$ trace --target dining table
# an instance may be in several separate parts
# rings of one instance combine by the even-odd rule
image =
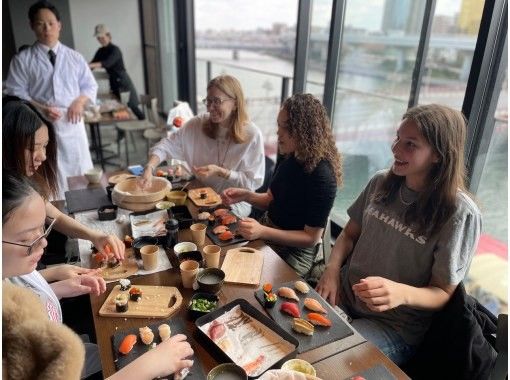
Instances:
[[[410,379],[407,375],[375,346],[364,338],[346,322],[354,334],[299,354],[297,358],[305,360],[313,365],[320,379],[328,380],[347,379],[375,367],[383,366],[394,379]],[[266,311],[257,300],[254,293],[263,283],[279,284],[301,279],[296,272],[261,239],[246,243],[221,247],[220,267],[228,250],[240,246],[250,247],[263,252],[263,264],[259,286],[246,285],[233,283],[224,283],[217,295],[219,299],[219,307],[237,299],[244,299],[263,314],[268,315]],[[171,318],[181,319],[186,327],[187,335],[191,340],[194,353],[194,360],[199,360],[205,375],[223,360],[201,343],[196,324],[188,318],[187,306],[193,294],[193,289],[183,289],[179,268],[172,268],[167,270],[145,275],[136,275],[129,278],[132,285],[153,285],[177,287],[183,296],[182,307]],[[107,291],[100,295],[90,295],[90,299],[97,342],[99,349],[104,378],[116,372],[114,349],[112,345],[112,337],[116,332],[141,327],[158,321],[158,319],[146,318],[124,318],[100,316],[99,311],[113,288],[118,282],[107,283]],[[107,186],[109,176],[120,172],[104,173],[100,184],[89,185],[84,176],[68,177],[69,190],[78,190],[90,187]],[[179,229],[179,241],[192,241],[191,231],[187,229]],[[197,217],[198,209],[189,199],[185,202],[193,217]],[[189,190],[202,185],[195,180],[189,186]],[[207,236],[205,244],[213,244]]]

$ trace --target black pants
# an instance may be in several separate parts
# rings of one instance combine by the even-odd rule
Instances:
[[[145,118],[143,111],[138,107],[139,101],[138,94],[127,72],[124,72],[118,76],[113,78],[111,77],[110,85],[113,92],[120,100],[120,93],[130,91],[130,97],[128,103],[129,107],[140,121]]]

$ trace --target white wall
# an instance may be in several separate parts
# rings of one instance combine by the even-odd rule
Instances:
[[[107,25],[112,36],[112,42],[120,48],[122,52],[126,69],[134,84],[139,94],[145,92],[145,85],[143,73],[143,58],[139,9],[137,0],[69,0],[69,4],[74,42],[74,48],[84,55],[85,59],[90,62],[97,50],[100,46],[93,34],[95,25],[102,23]]]

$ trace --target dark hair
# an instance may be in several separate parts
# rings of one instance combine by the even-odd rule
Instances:
[[[57,170],[57,144],[53,125],[42,117],[36,108],[28,102],[9,97],[3,98],[3,121],[2,128],[3,148],[2,153],[3,159],[2,166],[4,170],[10,170],[24,176],[26,175],[25,149],[34,150],[34,139],[36,131],[44,124],[48,130],[49,141],[46,150],[46,159],[34,175],[34,181],[38,183],[44,197],[56,196],[58,193]]]
[[[296,94],[286,99],[282,105],[282,109],[286,110],[288,118],[286,128],[290,136],[294,138],[297,144],[294,154],[295,158],[304,165],[305,172],[310,173],[315,169],[321,160],[325,160],[329,162],[334,172],[336,182],[338,186],[342,186],[342,158],[336,146],[329,118],[325,108],[322,104],[319,99],[310,94]]]
[[[25,202],[27,198],[34,194],[37,194],[37,186],[29,180],[29,178],[24,176],[20,176],[16,173],[9,170],[2,170],[2,222],[5,223],[10,217],[13,211],[15,211],[19,206]]]
[[[47,9],[53,13],[58,21],[60,21],[60,15],[58,10],[53,4],[48,1],[44,0],[42,0],[35,3],[29,8],[28,15],[30,22],[30,23],[34,23],[37,13],[42,9]]]
[[[450,216],[454,213],[457,203],[457,194],[460,190],[472,197],[466,190],[465,179],[464,148],[466,137],[466,121],[464,116],[461,112],[448,107],[436,104],[429,104],[411,108],[403,115],[402,120],[411,120],[417,125],[420,132],[439,158],[439,162],[434,165],[429,173],[427,186],[419,195],[417,201],[410,206],[405,215],[406,222],[417,222],[417,229],[421,234],[428,231],[432,234],[438,232]],[[397,196],[397,192],[405,178],[396,175],[390,170],[386,175],[379,189],[374,195],[374,201],[380,203],[387,204]]]

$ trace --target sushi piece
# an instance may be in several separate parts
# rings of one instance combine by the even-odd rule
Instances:
[[[304,302],[304,306],[309,310],[321,313],[327,314],[327,312],[325,308],[316,300],[312,298],[305,298]]]
[[[296,318],[298,318],[300,317],[300,313],[297,304],[290,302],[283,302],[280,307],[280,311],[284,312]]]
[[[137,341],[137,336],[133,334],[130,334],[125,337],[121,343],[119,347],[119,352],[124,355],[126,355],[130,352]]]
[[[131,283],[129,279],[120,279],[119,281],[120,285],[120,289],[121,291],[125,291],[129,289],[131,287]]]
[[[215,210],[213,213],[215,217],[220,217],[228,213],[228,210],[223,208],[222,208]]]
[[[146,326],[144,327],[139,328],[139,332],[140,336],[141,339],[144,344],[149,345],[153,342],[154,338],[154,334],[150,328]]]
[[[226,214],[222,216],[221,217],[221,224],[223,225],[227,225],[232,224],[237,222],[237,218],[234,215],[230,214]]]
[[[271,293],[273,289],[272,284],[268,283],[265,283],[262,288],[263,292],[266,293]]]
[[[119,294],[115,297],[115,301],[116,311],[119,312],[126,312],[128,309],[128,296],[125,294]]]
[[[298,280],[300,281],[296,281],[294,284],[295,289],[299,291],[300,293],[307,294],[309,291],[309,286],[305,283],[307,282],[302,281]]]
[[[161,324],[158,328],[159,335],[162,342],[170,338],[171,334],[171,330],[169,325],[167,324]]]
[[[316,325],[325,326],[323,327],[328,327],[332,326],[332,322],[327,318],[321,314],[317,313],[308,313],[307,316],[307,320],[313,324]]]
[[[233,238],[234,236],[232,232],[227,230],[228,231],[225,231],[218,236],[219,239],[223,241],[229,240]]]
[[[142,296],[142,292],[139,288],[135,287],[132,287],[129,292],[129,296],[132,301],[138,302],[141,300]]]
[[[314,326],[309,322],[303,319],[299,318],[294,318],[292,328],[296,331],[303,334],[307,335],[312,336],[314,332]]]
[[[278,298],[276,294],[269,292],[271,293],[265,293],[264,297],[265,303],[265,308],[270,308],[274,307],[277,301],[277,297]]]
[[[280,289],[279,287],[278,294],[279,296],[297,301],[299,301],[299,299],[297,295],[293,289],[286,287],[281,287]]]
[[[218,235],[226,231],[228,231],[228,227],[221,225],[219,225],[213,229],[213,233],[217,235]]]
[[[208,220],[211,215],[209,212],[202,212],[197,215],[197,219],[200,220],[205,221],[203,220]]]

